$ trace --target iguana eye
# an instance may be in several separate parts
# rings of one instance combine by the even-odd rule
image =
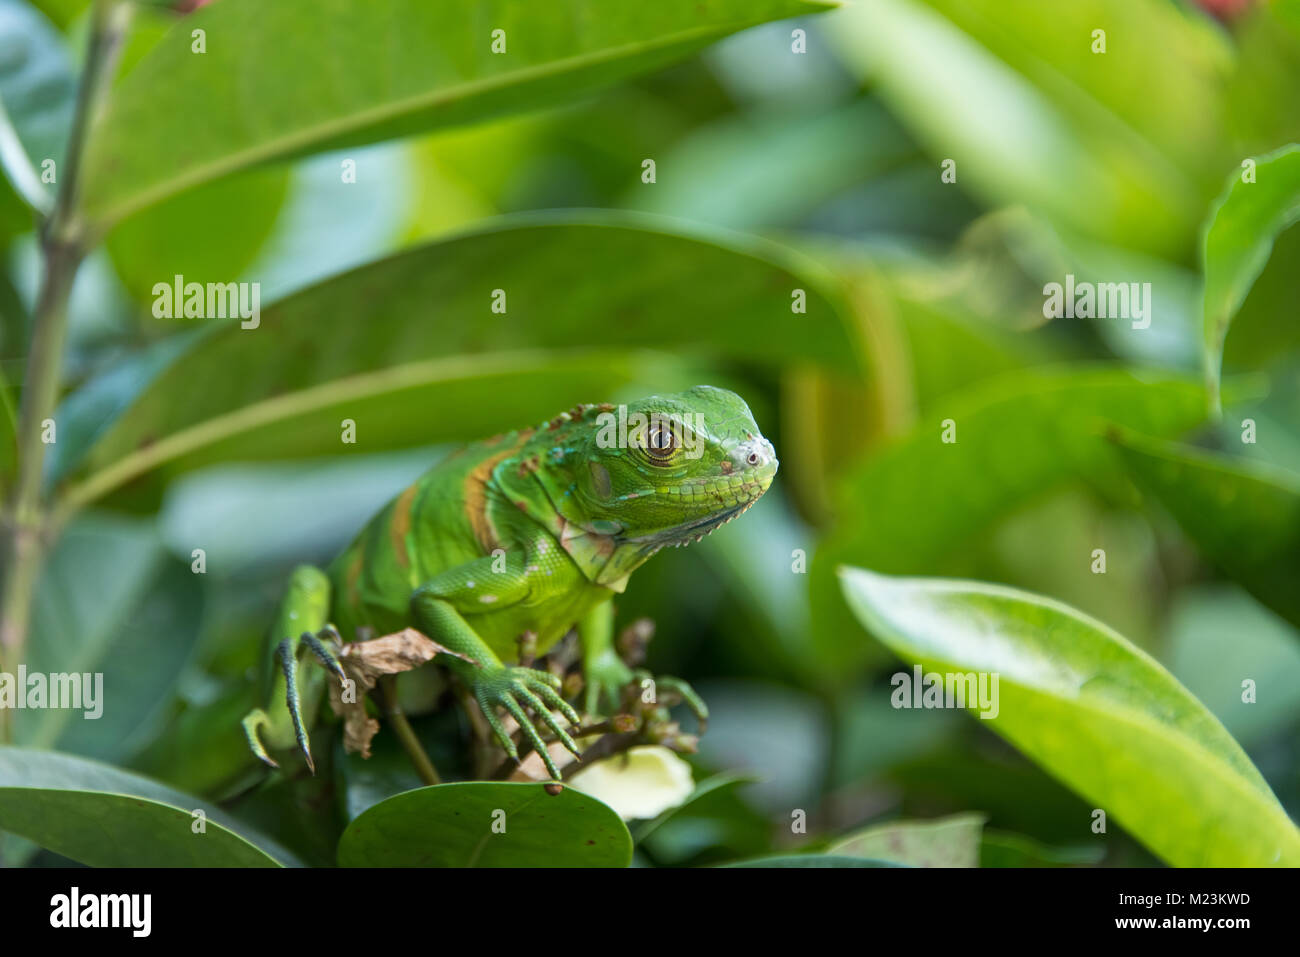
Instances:
[[[667,425],[654,425],[647,435],[646,449],[651,459],[657,462],[664,462],[671,458],[673,453],[678,447],[677,438],[673,430]]]

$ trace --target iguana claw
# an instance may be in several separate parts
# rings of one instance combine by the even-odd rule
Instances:
[[[297,648],[300,644],[310,649],[323,666],[341,681],[346,681],[346,676],[337,658],[321,639],[339,640],[338,631],[331,625],[326,625],[317,633],[304,632],[296,641],[286,637],[276,646],[275,655],[282,673],[285,686],[284,699],[290,727],[285,729],[282,717],[280,725],[262,708],[255,709],[243,718],[242,724],[250,749],[261,760],[273,769],[280,766],[271,756],[263,740],[264,736],[277,748],[289,745],[286,734],[290,730],[310,770],[316,773],[299,690]]]
[[[639,682],[651,681],[657,698],[659,689],[676,693],[692,712],[699,724],[699,733],[703,734],[707,728],[709,713],[707,706],[703,700],[688,683],[681,679],[671,676],[663,675],[656,677],[644,669],[636,669],[633,674]]]
[[[496,712],[496,705],[504,707],[517,721],[522,732],[539,754],[552,778],[561,781],[561,774],[550,755],[546,744],[524,709],[524,705],[531,707],[537,716],[575,757],[581,757],[575,741],[560,725],[550,708],[560,711],[573,727],[579,727],[579,715],[559,694],[560,679],[548,672],[525,667],[502,667],[483,671],[474,685],[474,695],[495,736],[509,757],[519,761],[518,751]]]

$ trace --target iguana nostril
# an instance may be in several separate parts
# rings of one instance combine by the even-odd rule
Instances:
[[[748,464],[752,466],[756,466],[759,464],[760,458],[757,452],[751,452],[747,459]]]

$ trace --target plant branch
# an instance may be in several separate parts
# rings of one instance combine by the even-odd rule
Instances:
[[[83,226],[77,212],[86,137],[114,73],[132,7],[117,0],[96,0],[85,66],[81,76],[66,157],[52,208],[40,231],[43,271],[33,322],[33,335],[26,369],[17,434],[18,476],[5,520],[7,557],[5,579],[0,596],[0,654],[21,661],[28,628],[31,603],[43,554],[44,511],[41,492],[45,456],[44,423],[51,417],[60,392],[68,298],[83,255]],[[8,724],[0,725],[0,740],[8,740]]]
[[[393,729],[421,780],[427,785],[436,785],[442,783],[439,774],[424,749],[399,704],[393,675],[385,675],[380,677],[378,684],[386,720]]]

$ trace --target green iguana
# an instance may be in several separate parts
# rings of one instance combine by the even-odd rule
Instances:
[[[533,633],[537,654],[543,654],[576,625],[579,636],[587,711],[616,696],[634,675],[614,650],[612,596],[625,590],[630,573],[663,547],[690,544],[745,511],[768,489],[778,465],[772,444],[762,436],[745,401],[730,391],[702,385],[679,394],[650,397],[626,406],[582,405],[545,423],[466,446],[438,464],[389,503],[326,570],[304,565],[294,570],[270,639],[279,662],[265,710],[256,708],[242,722],[252,751],[275,767],[268,750],[298,747],[313,768],[306,726],[324,690],[325,672],[299,671],[298,657],[305,647],[341,679],[344,673],[328,645],[343,635],[382,635],[411,627],[465,658],[441,657],[466,683],[507,755],[518,757],[496,709],[512,714],[557,780],[560,774],[525,710],[529,708],[576,757],[579,749],[552,712],[554,708],[576,727],[579,715],[559,694],[560,680],[546,671],[517,665],[520,635]]]

